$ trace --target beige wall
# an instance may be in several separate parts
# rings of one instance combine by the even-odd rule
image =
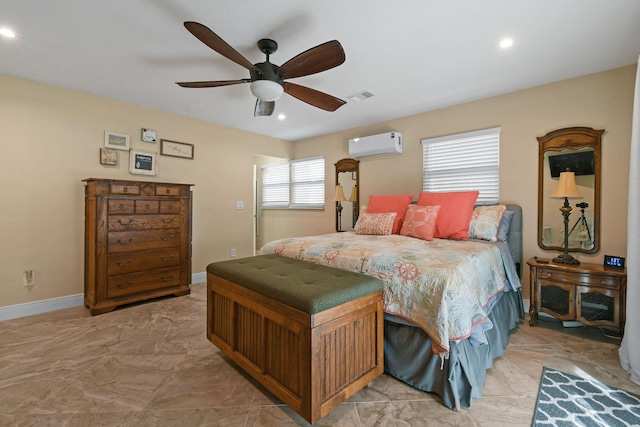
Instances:
[[[295,158],[324,154],[327,158],[327,197],[333,194],[333,164],[341,158],[348,157],[348,139],[396,130],[404,134],[404,154],[361,158],[360,164],[360,196],[364,203],[371,194],[413,193],[416,199],[421,190],[422,174],[422,154],[421,139],[493,127],[502,126],[500,153],[500,201],[520,204],[524,211],[524,260],[533,256],[552,257],[556,252],[543,252],[537,245],[537,201],[538,143],[536,138],[556,129],[574,126],[585,126],[607,130],[603,136],[601,196],[601,250],[595,255],[576,254],[576,258],[601,265],[604,253],[625,256],[626,248],[628,174],[633,96],[636,65],[503,95],[452,107],[387,121],[297,142],[294,153]],[[332,232],[334,224],[333,204],[329,202],[324,213],[302,214],[290,213],[288,233],[295,235]],[[529,298],[529,271],[525,270],[523,280],[525,298]],[[312,223],[296,221],[299,215],[312,219]]]
[[[292,143],[170,114],[58,88],[0,75],[0,146],[2,150],[0,173],[0,235],[3,243],[0,249],[0,307],[83,293],[84,186],[81,180],[89,177],[163,181],[194,184],[193,241],[193,273],[204,272],[209,262],[230,258],[230,248],[236,248],[238,257],[253,255],[252,208],[254,154],[260,154],[288,158],[292,155]],[[127,152],[120,152],[118,167],[108,167],[99,165],[99,150],[104,144],[104,130],[130,134],[132,148],[159,151],[159,145],[142,142],[140,138],[141,127],[157,129],[160,138],[195,144],[195,160],[189,160],[158,155],[158,176],[130,175]],[[23,270],[35,270],[37,284],[31,289],[22,286]],[[236,203],[244,200],[245,210],[236,210]]]
[[[577,255],[583,261],[601,263],[604,253],[625,256],[629,151],[635,65],[619,69],[500,96],[291,143],[196,120],[0,75],[0,144],[2,148],[0,226],[3,243],[0,253],[0,307],[83,292],[83,179],[87,177],[145,179],[128,173],[128,159],[120,153],[120,164],[116,169],[99,165],[98,156],[105,130],[130,134],[133,148],[151,149],[155,146],[139,141],[140,127],[157,128],[160,137],[195,144],[195,161],[158,156],[158,176],[151,180],[194,184],[194,208],[193,273],[203,272],[209,262],[229,258],[229,250],[236,247],[239,258],[253,254],[252,196],[254,155],[291,158],[325,155],[327,204],[325,210],[263,211],[261,237],[265,241],[287,236],[326,233],[335,230],[334,189],[334,162],[348,156],[347,139],[395,130],[404,132],[404,154],[360,159],[361,199],[366,202],[370,194],[419,193],[421,189],[421,139],[501,125],[501,201],[521,204],[524,210],[524,257],[554,255],[537,248],[537,137],[562,127],[585,126],[607,130],[603,137],[601,251],[593,256]],[[30,290],[22,286],[22,272],[28,268],[36,272],[36,286]],[[246,210],[235,210],[236,200],[244,200]],[[525,298],[528,298],[528,271],[524,271]]]

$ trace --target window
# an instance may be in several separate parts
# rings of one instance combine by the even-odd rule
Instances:
[[[478,190],[480,194],[476,203],[480,205],[496,204],[499,199],[499,139],[501,127],[422,140],[423,150],[423,191],[437,192]]]
[[[325,161],[323,157],[317,157],[290,161],[282,163],[270,164],[262,166],[262,208],[291,208],[320,209],[324,208],[325,188]]]

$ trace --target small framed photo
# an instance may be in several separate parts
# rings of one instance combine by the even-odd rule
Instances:
[[[101,148],[100,151],[100,164],[105,165],[117,165],[118,163],[118,159],[117,152],[115,149],[107,148]]]
[[[161,139],[161,149],[160,153],[161,155],[177,157],[190,159],[194,159],[194,145],[192,144],[185,143]]]
[[[130,139],[129,135],[125,134],[117,133],[109,131],[105,131],[105,147],[110,148],[121,150],[130,150]]]
[[[130,168],[129,172],[132,174],[151,175],[157,175],[156,168],[156,157],[157,153],[153,152],[148,152],[139,150],[132,149],[130,152]]]
[[[141,128],[141,140],[145,142],[154,143],[158,142],[157,141],[157,131],[153,129],[145,128]]]

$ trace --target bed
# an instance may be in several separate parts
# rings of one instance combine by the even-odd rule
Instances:
[[[506,231],[500,227],[505,237],[494,242],[476,239],[463,240],[435,239],[428,241],[398,234],[382,235],[363,235],[349,232],[281,239],[266,244],[258,253],[277,255],[362,273],[381,279],[384,283],[384,368],[386,373],[418,389],[439,395],[444,405],[455,410],[471,407],[471,399],[481,397],[487,369],[492,367],[494,359],[504,354],[510,332],[516,328],[524,316],[519,276],[522,268],[522,211],[518,205],[507,204],[504,217],[510,220]]]

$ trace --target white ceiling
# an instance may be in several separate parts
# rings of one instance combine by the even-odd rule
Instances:
[[[0,26],[10,26],[18,36],[14,39],[0,38],[0,73],[10,75],[242,129],[287,140],[296,140],[395,118],[637,63],[640,52],[640,0],[403,0],[392,2],[388,0],[239,0],[233,1],[211,0],[5,0],[0,11]],[[346,53],[346,62],[335,69],[290,81],[334,95],[349,102],[335,112],[320,110],[285,94],[277,103],[273,117],[253,117],[254,99],[247,84],[204,89],[187,89],[176,86],[175,81],[232,80],[249,77],[249,72],[205,46],[184,28],[183,21],[197,21],[207,26],[253,63],[263,62],[265,58],[255,45],[260,38],[273,38],[280,47],[269,59],[278,66],[299,53],[328,40],[338,39]],[[375,97],[359,102],[347,100],[347,96],[365,90],[373,92]],[[514,38],[513,48],[499,49],[498,42],[506,36]],[[288,116],[283,122],[277,119],[279,112]]]

